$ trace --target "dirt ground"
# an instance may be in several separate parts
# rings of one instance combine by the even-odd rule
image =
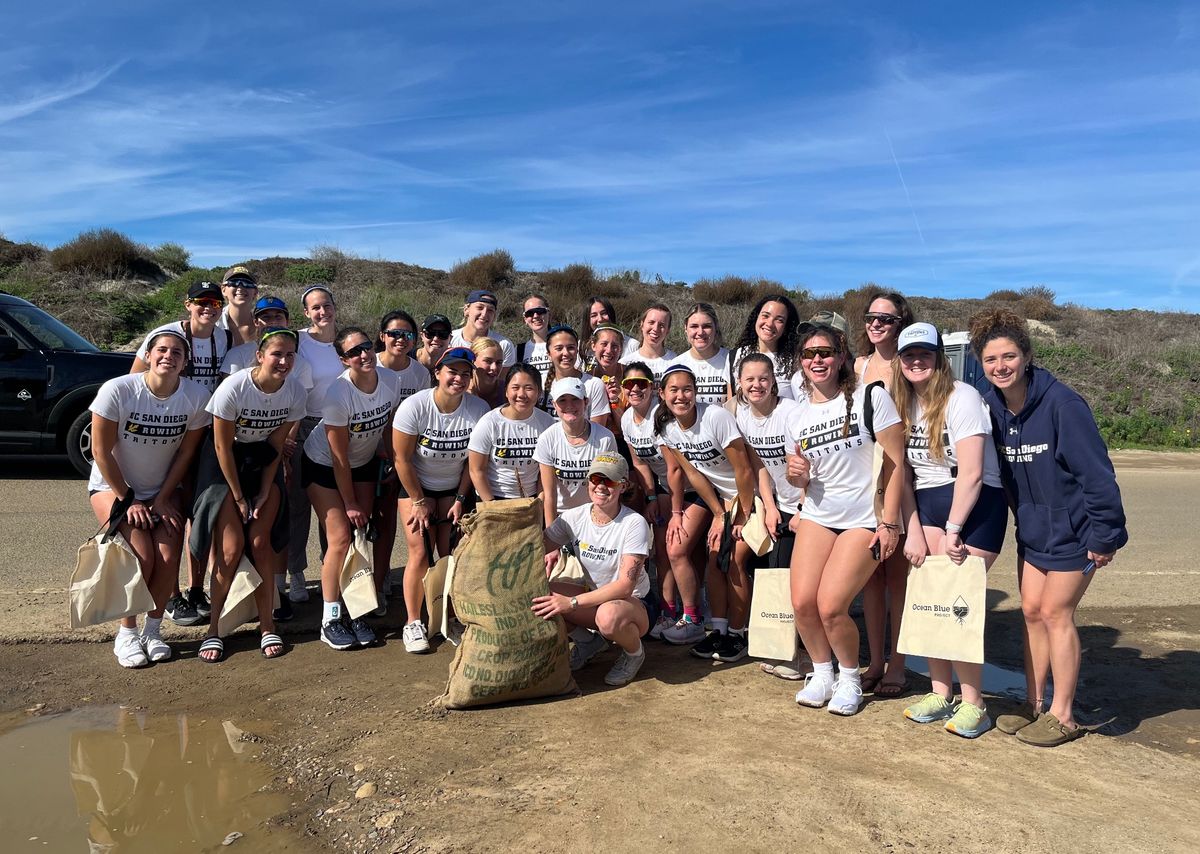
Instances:
[[[1200,603],[1190,559],[1199,536],[1194,525],[1174,527],[1169,545],[1146,532],[1173,508],[1194,508],[1200,493],[1200,468],[1192,460],[1116,454],[1135,539],[1112,571],[1114,591],[1094,584],[1079,618],[1085,660],[1078,709],[1095,733],[1057,750],[1037,750],[994,731],[971,743],[902,719],[903,700],[869,701],[860,714],[848,720],[793,704],[794,685],[761,674],[753,661],[717,666],[688,657],[685,650],[655,644],[637,681],[615,690],[601,681],[615,651],[579,673],[581,697],[451,714],[429,706],[444,687],[452,647],[421,657],[404,654],[396,606],[384,620],[383,647],[336,654],[316,640],[317,605],[305,605],[285,633],[293,647],[279,662],[260,659],[252,632],[234,636],[226,662],[208,667],[196,660],[197,633],[177,632],[178,660],[136,672],[120,670],[100,634],[63,632],[49,615],[39,631],[13,630],[17,611],[62,615],[63,577],[14,566],[0,594],[0,732],[13,728],[39,703],[43,714],[90,704],[122,703],[160,713],[226,718],[263,739],[275,775],[272,788],[286,795],[291,807],[268,823],[273,849],[300,851],[626,850],[703,848],[892,852],[935,845],[957,851],[1197,851],[1200,841],[1197,775],[1200,746]],[[1020,618],[1007,555],[993,572],[987,642],[988,660],[1002,668],[1020,668]],[[20,512],[60,485],[74,496],[81,481],[0,480],[0,536],[34,542]],[[76,502],[61,508],[67,533],[57,533],[59,551],[73,551],[76,529],[87,524]],[[364,781],[376,783],[376,794],[358,800],[354,793]],[[928,681],[913,673],[912,693],[923,691]],[[1143,505],[1155,514],[1140,525]]]

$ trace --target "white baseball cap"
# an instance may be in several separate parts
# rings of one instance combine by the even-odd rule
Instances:
[[[929,323],[920,322],[909,325],[902,330],[898,338],[897,345],[898,352],[902,352],[911,347],[922,347],[935,352],[942,350],[941,338],[935,326]]]
[[[550,397],[552,401],[558,401],[561,397],[568,396],[573,396],[582,400],[586,398],[586,394],[584,385],[581,379],[574,377],[568,377],[555,380],[551,387]]]

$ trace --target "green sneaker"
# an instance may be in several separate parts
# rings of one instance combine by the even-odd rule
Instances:
[[[944,727],[947,731],[965,738],[975,738],[992,728],[992,721],[985,708],[963,701],[956,708],[953,715],[946,723]]]
[[[1039,715],[1032,704],[1027,702],[1009,712],[998,716],[995,722],[997,729],[1006,734],[1015,734],[1025,727],[1035,722]]]
[[[949,718],[953,715],[954,711],[952,703],[937,693],[929,693],[920,700],[904,709],[903,713],[906,718],[918,723],[926,723]]]

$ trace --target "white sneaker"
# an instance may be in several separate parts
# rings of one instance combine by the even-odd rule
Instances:
[[[612,686],[624,686],[633,680],[646,660],[644,645],[642,651],[636,655],[632,655],[623,649],[617,661],[604,678],[606,684]]]
[[[849,716],[856,714],[861,707],[863,694],[860,682],[847,679],[840,679],[834,684],[833,693],[828,704],[828,711],[834,714]]]
[[[140,638],[140,645],[150,662],[160,662],[168,660],[172,657],[173,652],[171,647],[158,635],[146,635],[142,634]]]
[[[431,651],[424,625],[418,620],[405,625],[401,634],[406,652],[411,653],[423,653]]]
[[[679,645],[684,645],[697,643],[704,638],[706,634],[703,624],[698,622],[693,622],[681,617],[674,625],[662,632],[661,638],[666,642]]]
[[[575,641],[570,651],[569,664],[571,671],[577,671],[608,646],[609,641],[596,631],[589,640],[582,642]]]
[[[649,637],[656,640],[661,640],[664,632],[675,624],[675,621],[664,613],[659,615],[655,624],[650,630]]]
[[[293,603],[300,603],[309,601],[309,594],[305,585],[305,577],[301,574],[291,574],[288,594],[288,599]]]
[[[126,668],[140,668],[148,665],[149,661],[142,647],[139,636],[135,633],[125,634],[119,632],[114,643],[114,654],[117,658],[120,665]]]
[[[805,675],[805,686],[794,696],[797,704],[814,708],[820,708],[829,702],[834,692],[835,683],[832,677],[818,674],[814,672]]]

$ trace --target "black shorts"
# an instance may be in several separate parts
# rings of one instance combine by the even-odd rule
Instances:
[[[303,454],[301,462],[301,486],[306,489],[312,484],[336,491],[338,488],[333,467],[320,464]],[[373,483],[377,481],[380,472],[379,461],[373,458],[361,466],[351,469],[352,483]]]
[[[426,488],[422,484],[422,492],[424,497],[434,499],[448,497],[453,497],[458,494],[457,489],[441,490],[434,490]],[[398,493],[398,498],[410,498],[401,481],[400,481]]]
[[[795,533],[790,529],[789,524],[794,515],[780,511],[781,523],[779,529],[771,534],[775,541],[773,546],[765,555],[752,557],[751,563],[754,568],[783,568],[790,567],[791,557],[795,542]]]
[[[961,537],[964,544],[988,552],[999,553],[1003,546],[1008,517],[1008,507],[1003,490],[997,487],[982,485],[978,498],[961,531]],[[917,508],[921,524],[928,527],[943,528],[947,522],[953,498],[954,483],[915,490]]]

